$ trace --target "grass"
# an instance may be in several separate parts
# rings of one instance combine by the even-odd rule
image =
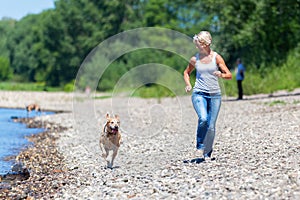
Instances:
[[[284,101],[280,100],[276,100],[271,102],[265,103],[270,106],[280,105],[284,105],[288,104]]]
[[[288,103],[282,100],[273,100],[275,101],[265,103],[265,104],[270,106],[281,105],[285,105]],[[299,100],[295,100],[291,103],[294,104],[299,104],[300,102]]]
[[[102,96],[95,96],[94,99],[105,99],[113,97],[110,95],[104,95]]]
[[[295,100],[294,99],[293,104],[299,104],[300,102],[300,100]]]
[[[0,90],[17,91],[53,91],[61,91],[61,89],[57,87],[53,87],[45,86],[45,84],[41,83],[28,83],[10,82],[0,82]]]

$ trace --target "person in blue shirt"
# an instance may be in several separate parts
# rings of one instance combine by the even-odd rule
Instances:
[[[238,96],[237,100],[242,100],[243,98],[243,92],[242,81],[244,80],[245,74],[245,68],[240,58],[238,58],[236,62],[237,62],[236,76],[238,91]]]

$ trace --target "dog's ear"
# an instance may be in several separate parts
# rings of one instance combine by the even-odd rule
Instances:
[[[114,115],[114,116],[118,121],[119,119],[119,115]]]
[[[107,111],[106,116],[107,121],[110,117],[109,113]]]

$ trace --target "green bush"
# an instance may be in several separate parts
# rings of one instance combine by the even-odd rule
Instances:
[[[73,92],[74,90],[74,80],[72,81],[71,82],[66,84],[63,88],[63,91],[66,92]]]
[[[171,97],[175,97],[175,94],[167,88],[163,86],[155,84],[153,84],[153,85],[149,87],[143,86],[134,91],[135,92],[131,95],[134,96],[145,98],[154,98]],[[184,87],[183,88],[184,90]]]

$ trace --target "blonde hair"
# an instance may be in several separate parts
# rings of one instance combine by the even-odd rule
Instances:
[[[197,36],[198,36],[198,41],[201,43],[203,43],[208,46],[212,43],[212,39],[211,34],[207,31],[200,31]]]

